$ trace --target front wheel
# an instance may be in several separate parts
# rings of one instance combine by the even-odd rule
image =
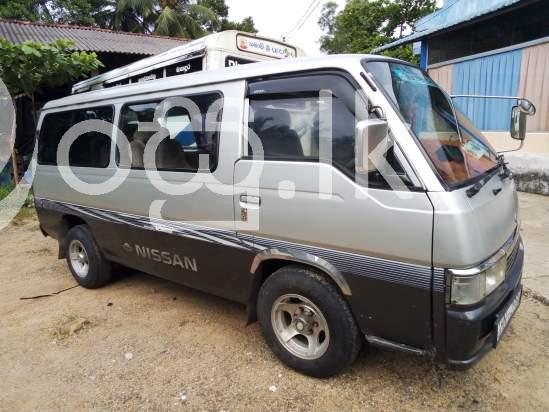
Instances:
[[[269,277],[261,287],[258,298],[258,317],[265,339],[275,354],[287,365],[305,374],[316,377],[327,377],[335,375],[349,366],[359,353],[363,340],[349,307],[339,290],[322,275],[306,267],[292,265],[282,268]]]

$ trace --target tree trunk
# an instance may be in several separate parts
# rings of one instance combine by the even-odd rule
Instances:
[[[10,140],[10,144],[12,149],[11,152],[12,165],[14,185],[18,184],[20,179],[19,176],[17,162],[17,155],[15,147],[16,133],[16,110],[15,110],[13,119],[12,124]]]
[[[35,95],[36,94],[32,93],[30,99],[31,97],[31,109],[34,125],[35,130],[37,126],[37,118],[35,102]]]
[[[16,136],[16,128],[17,110],[17,106],[13,109],[15,109],[14,118],[12,124],[12,130],[10,139],[10,143],[12,148],[11,153],[12,162],[13,178],[14,184],[17,185],[23,176],[19,176],[18,163],[18,156],[15,148]],[[29,97],[31,102],[31,114],[34,125],[35,129],[37,125],[37,118],[35,100],[35,96],[33,92]],[[22,95],[17,97],[23,97]]]

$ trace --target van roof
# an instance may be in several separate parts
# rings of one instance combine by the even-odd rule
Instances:
[[[145,82],[103,89],[71,95],[60,99],[48,102],[42,110],[46,110],[119,98],[128,96],[154,93],[176,89],[225,82],[288,72],[294,72],[324,68],[344,68],[350,63],[355,63],[365,58],[374,58],[379,60],[398,61],[384,56],[360,54],[341,54],[316,57],[307,57],[261,62],[207,71],[202,71]]]

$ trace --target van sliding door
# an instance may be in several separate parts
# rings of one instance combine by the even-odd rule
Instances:
[[[157,96],[137,97],[125,102],[121,110],[119,127],[129,141],[129,148],[122,147],[117,156],[118,167],[130,169],[128,177],[118,189],[102,198],[106,208],[117,208],[115,219],[103,239],[110,257],[137,269],[238,301],[245,301],[248,292],[241,286],[243,277],[248,279],[253,254],[241,245],[235,233],[233,217],[233,166],[239,152],[238,144],[240,131],[234,129],[242,115],[242,106],[229,103],[244,95],[244,82],[235,82],[212,87],[187,90],[169,97]],[[123,155],[123,150],[129,150],[131,157]]]

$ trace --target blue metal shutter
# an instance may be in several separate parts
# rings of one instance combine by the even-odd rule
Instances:
[[[517,95],[520,77],[522,49],[471,60],[455,64],[453,70],[453,81],[452,94],[465,94],[511,96]],[[510,122],[510,111],[515,102],[498,99],[485,99],[457,98],[454,102],[474,123],[480,130],[508,130]]]

